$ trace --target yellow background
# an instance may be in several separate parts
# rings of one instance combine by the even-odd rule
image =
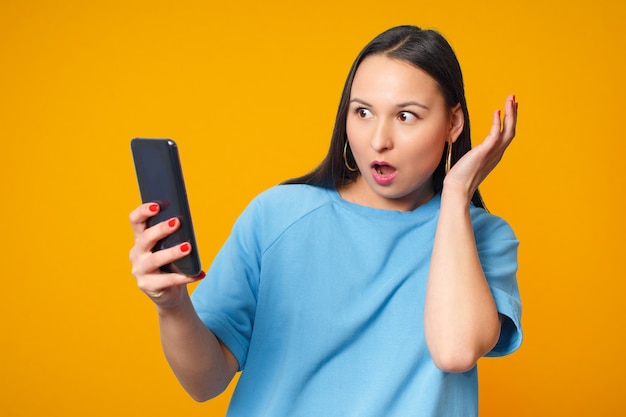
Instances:
[[[492,114],[510,93],[516,93],[521,106],[518,138],[482,189],[489,208],[510,221],[521,240],[519,282],[523,297],[525,341],[519,352],[503,359],[481,359],[481,416],[625,416],[624,383],[625,204],[624,135],[626,1],[409,1],[292,2],[232,1],[1,1],[0,6],[0,178],[3,264],[0,309],[0,416],[223,416],[229,395],[198,405],[181,390],[162,357],[153,305],[136,289],[127,255],[133,240],[126,216],[139,202],[128,141],[134,136],[171,137],[179,143],[203,261],[208,266],[240,211],[253,196],[281,180],[307,172],[325,155],[342,86],[352,60],[368,40],[391,25],[410,23],[440,30],[454,46],[464,70],[475,143],[486,135]]]

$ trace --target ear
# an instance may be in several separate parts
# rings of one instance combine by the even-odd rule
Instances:
[[[462,131],[463,131],[465,118],[460,103],[458,103],[450,110],[450,118],[449,141],[452,143],[456,142]]]

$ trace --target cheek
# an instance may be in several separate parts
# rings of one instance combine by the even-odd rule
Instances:
[[[354,122],[350,116],[349,115],[346,121],[346,134],[348,138],[348,139],[352,141],[352,138],[357,136],[357,126],[358,124]]]
[[[420,135],[410,136],[406,137],[402,142],[403,146],[398,143],[398,148],[402,148],[402,153],[408,161],[419,161],[418,164],[422,168],[434,171],[441,160],[446,141],[446,137],[444,131],[436,129],[426,131],[422,131]]]
[[[358,123],[350,122],[349,118],[346,124],[346,135],[348,139],[350,148],[355,156],[359,153],[360,149],[363,147],[364,139],[366,136],[362,126]]]
[[[434,171],[439,163],[443,152],[443,147],[436,143],[426,144],[428,143],[422,143],[418,146],[414,145],[406,148],[403,153],[406,163],[421,171],[421,170]]]

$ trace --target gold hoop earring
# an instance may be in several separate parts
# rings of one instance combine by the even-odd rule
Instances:
[[[346,167],[349,171],[354,172],[358,171],[358,167],[356,168],[350,167],[347,158],[347,151],[348,141],[346,140],[344,145],[343,154],[344,163]]]
[[[445,166],[444,171],[445,169],[445,174],[447,175],[451,168],[452,156],[452,141],[448,142],[447,153],[446,157]]]

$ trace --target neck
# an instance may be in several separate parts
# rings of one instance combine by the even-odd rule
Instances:
[[[384,189],[380,192],[374,191],[360,175],[355,181],[338,188],[339,195],[346,201],[363,206],[379,209],[399,211],[402,212],[411,211],[428,202],[434,197],[435,193],[430,182],[419,189],[405,195],[395,196],[392,194],[387,195],[383,194]]]

